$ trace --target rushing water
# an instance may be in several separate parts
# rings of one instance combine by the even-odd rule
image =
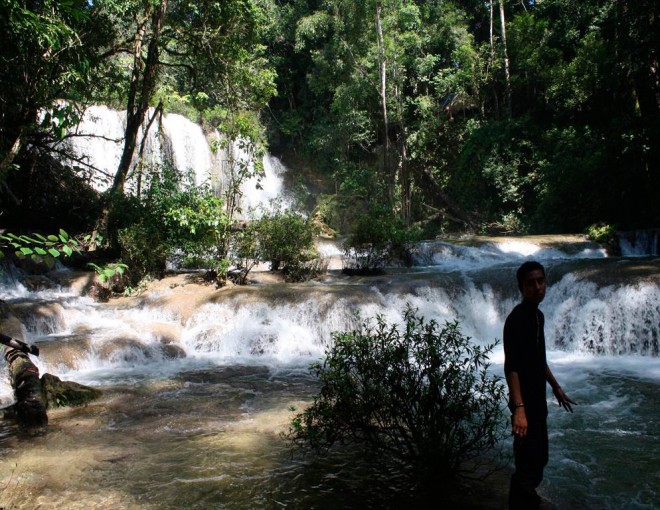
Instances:
[[[31,292],[25,287],[35,281],[5,274],[0,296],[20,320],[19,332],[26,341],[39,343],[42,354],[36,361],[40,371],[103,388],[105,396],[85,408],[52,410],[47,435],[24,439],[5,421],[0,432],[0,507],[15,508],[251,509],[256,508],[442,508],[438,498],[403,490],[392,473],[370,469],[361,456],[350,451],[319,462],[291,454],[280,436],[292,415],[290,408],[306,405],[318,389],[306,366],[321,357],[334,332],[352,327],[356,309],[364,316],[382,315],[397,322],[406,304],[439,321],[458,319],[464,332],[483,345],[501,337],[502,321],[518,299],[513,272],[522,259],[530,256],[545,261],[551,286],[544,304],[550,363],[565,391],[579,403],[572,415],[550,405],[551,458],[541,492],[561,509],[660,509],[660,359],[657,354],[660,330],[660,260],[652,258],[608,258],[598,247],[568,239],[535,239],[427,244],[420,246],[414,269],[391,269],[385,277],[349,278],[335,273],[315,282],[293,285],[259,282],[247,287],[216,290],[197,282],[192,274],[161,280],[140,297],[99,304],[79,295],[80,280],[64,270],[50,276],[54,286]],[[472,487],[472,506],[453,503],[452,508],[505,508],[508,470]],[[492,355],[492,372],[501,375],[503,355],[499,345]],[[13,398],[6,376],[0,386],[0,398],[6,406]],[[328,245],[324,252],[337,255]]]
[[[179,114],[169,113],[161,116],[157,115],[145,138],[143,124],[138,134],[138,146],[144,140],[143,161],[149,167],[158,168],[168,164],[183,176],[192,176],[196,186],[205,183],[212,185],[221,194],[230,186],[231,166],[251,166],[253,162],[238,140],[228,145],[220,132],[214,132],[207,136],[201,126]],[[65,142],[75,157],[69,163],[82,169],[97,190],[104,191],[110,186],[122,155],[126,118],[125,111],[114,110],[102,105],[92,105],[86,109],[74,136]],[[262,157],[263,174],[259,178],[253,177],[241,183],[242,207],[244,211],[264,205],[283,196],[282,179],[285,169],[278,158],[268,154]],[[128,192],[136,187],[136,178],[130,173],[127,184]],[[151,108],[145,121],[145,126],[154,113]],[[138,160],[137,151],[132,165]]]

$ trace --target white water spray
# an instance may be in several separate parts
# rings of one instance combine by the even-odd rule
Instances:
[[[222,134],[217,132],[207,137],[200,126],[181,115],[169,113],[162,116],[157,116],[150,128],[145,141],[143,156],[145,164],[154,168],[169,164],[182,176],[193,176],[195,185],[210,184],[220,193],[224,192],[230,180],[229,174],[241,165],[252,167],[253,163],[246,151],[242,140],[235,141],[228,147],[223,147]],[[69,161],[73,165],[81,167],[95,189],[102,191],[108,189],[114,177],[122,154],[126,121],[126,112],[111,109],[105,106],[91,106],[86,111],[77,129],[77,134],[67,141],[68,146],[82,163]],[[246,180],[241,187],[243,198],[242,209],[246,211],[251,208],[256,209],[282,197],[284,166],[277,158],[267,155],[262,158],[264,173],[261,179],[254,178]],[[134,165],[137,158],[144,135],[144,126],[138,133]],[[130,174],[126,185],[130,190],[135,184],[135,178]],[[151,108],[147,114],[147,120],[155,114]]]

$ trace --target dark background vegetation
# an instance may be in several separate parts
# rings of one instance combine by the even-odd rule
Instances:
[[[133,156],[139,143],[136,126],[154,110],[182,113],[209,129],[219,128],[230,140],[248,136],[257,148],[281,156],[291,169],[288,182],[300,200],[324,224],[341,233],[350,232],[355,221],[374,208],[383,211],[398,225],[417,227],[426,238],[450,231],[493,233],[581,232],[597,222],[623,229],[657,227],[660,214],[659,188],[660,84],[658,53],[660,38],[658,3],[650,0],[500,0],[495,2],[435,0],[247,0],[206,2],[126,0],[3,0],[0,4],[0,227],[11,230],[64,228],[75,232],[130,227],[142,218],[124,218],[124,225],[109,221],[131,170],[123,157],[109,193],[99,196],[85,184],[93,170],[82,163],[68,167],[56,162],[87,104],[106,104],[129,112],[124,155]],[[143,205],[131,209],[141,216],[149,204],[139,197]]]

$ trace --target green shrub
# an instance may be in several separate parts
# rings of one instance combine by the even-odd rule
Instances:
[[[232,237],[232,247],[231,251],[235,267],[238,272],[236,278],[236,283],[242,285],[246,284],[248,275],[255,265],[260,262],[262,254],[262,247],[259,239],[258,224],[253,223],[248,225],[245,229],[235,233]]]
[[[381,316],[375,322],[365,321],[353,331],[333,334],[334,344],[327,349],[325,361],[312,365],[311,370],[319,379],[322,388],[309,408],[293,417],[288,437],[295,444],[325,453],[336,443],[356,443],[382,453],[390,459],[438,476],[450,478],[469,469],[468,461],[481,457],[501,439],[505,427],[503,407],[504,385],[499,378],[487,375],[488,357],[494,345],[482,347],[472,344],[469,337],[464,336],[455,322],[440,327],[437,322],[417,316],[414,310],[406,308],[402,326],[387,324]]]
[[[589,226],[587,229],[587,238],[595,242],[608,245],[615,245],[617,242],[616,226],[609,224],[600,222]]]
[[[344,262],[345,270],[362,274],[370,274],[379,270],[391,261],[399,261],[411,266],[411,257],[412,243],[417,237],[417,232],[406,227],[402,219],[393,215],[389,208],[382,206],[374,206],[366,214],[359,217],[352,227],[351,234],[344,244]]]
[[[261,251],[261,260],[270,262],[272,270],[282,269],[285,273],[294,266],[299,268],[317,256],[314,244],[314,237],[315,231],[312,219],[306,217],[292,210],[285,210],[264,214],[260,219],[256,221]]]
[[[223,209],[223,201],[207,186],[195,186],[192,178],[178,175],[173,169],[163,168],[150,176],[146,191],[140,200],[134,199],[117,210],[114,217],[118,227],[117,238],[122,260],[128,264],[131,284],[135,285],[144,277],[148,275],[159,277],[164,273],[167,257],[174,255],[181,259],[186,267],[213,267],[222,256],[221,252],[229,231],[229,221]]]
[[[167,251],[163,243],[161,232],[150,222],[144,221],[129,226],[118,231],[117,237],[121,250],[121,259],[127,264],[130,285],[135,285],[148,275],[160,277],[165,273]]]

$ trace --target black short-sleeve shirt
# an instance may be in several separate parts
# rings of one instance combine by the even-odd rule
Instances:
[[[543,417],[547,416],[546,388],[546,368],[547,364],[545,346],[543,313],[533,304],[523,302],[515,307],[505,321],[503,336],[504,353],[505,353],[504,371],[506,375],[512,372],[518,373],[523,401],[527,418]],[[510,407],[514,404],[509,402]]]

